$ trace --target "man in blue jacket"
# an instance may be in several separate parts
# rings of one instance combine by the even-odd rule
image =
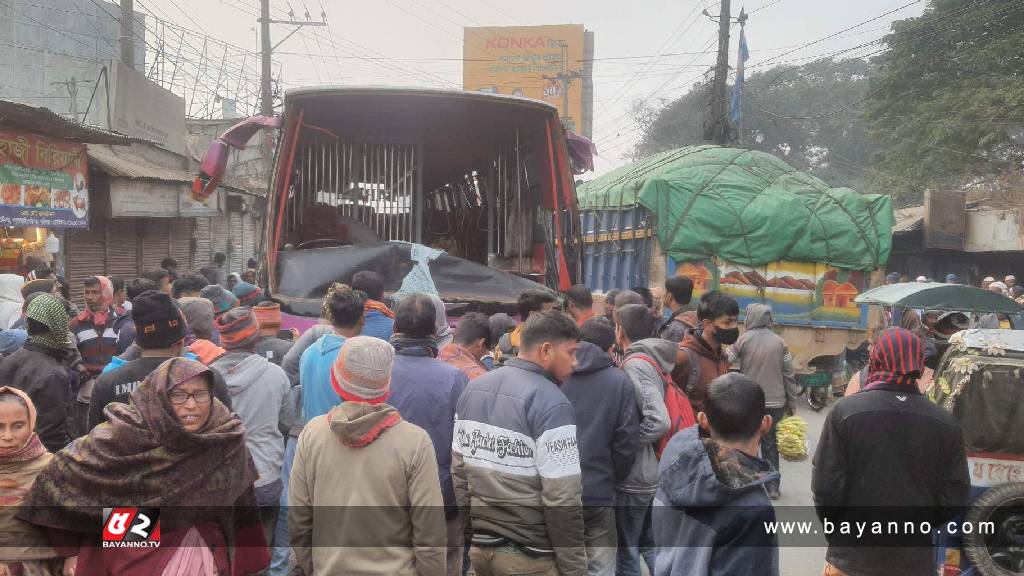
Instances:
[[[424,429],[430,437],[435,451],[448,524],[448,543],[447,568],[449,576],[461,576],[464,536],[458,518],[451,475],[451,451],[456,413],[456,405],[468,381],[467,377],[461,370],[437,358],[439,352],[435,339],[437,313],[434,301],[426,294],[413,294],[403,297],[396,308],[394,328],[395,332],[391,338],[396,354],[392,370],[391,393],[387,403],[397,409],[403,419]]]
[[[616,484],[625,480],[632,470],[640,444],[639,421],[633,385],[628,376],[612,362],[611,351],[615,342],[615,333],[610,321],[602,317],[586,320],[580,328],[581,340],[576,352],[577,365],[572,375],[560,388],[572,405],[575,414],[582,473],[582,492],[588,571],[588,576],[614,576],[616,572],[616,547],[617,543],[615,499]]]
[[[384,283],[381,275],[373,271],[360,271],[353,275],[352,282],[352,289],[365,293],[367,297],[365,308],[365,320],[361,335],[375,337],[385,340],[389,340],[393,333],[394,327],[394,312],[383,302],[384,296]]]
[[[685,429],[673,436],[662,455],[659,467],[659,486],[654,502],[653,523],[657,552],[654,576],[771,576],[779,574],[777,540],[763,526],[776,520],[765,485],[778,479],[778,474],[769,463],[758,457],[760,439],[772,427],[771,417],[766,414],[764,392],[746,375],[731,373],[716,378],[710,385],[702,410],[697,416],[699,425]]]

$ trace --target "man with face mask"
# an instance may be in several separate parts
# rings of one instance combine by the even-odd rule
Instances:
[[[698,325],[695,331],[686,335],[677,350],[675,368],[672,373],[672,378],[678,388],[686,393],[690,400],[695,416],[702,411],[709,383],[729,370],[722,346],[734,344],[739,338],[738,319],[739,307],[735,299],[719,291],[709,291],[702,296],[697,311]]]

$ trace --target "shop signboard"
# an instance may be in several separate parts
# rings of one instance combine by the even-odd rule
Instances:
[[[87,228],[89,200],[87,181],[87,168],[86,147],[82,144],[49,139],[28,133],[0,130],[0,227]]]

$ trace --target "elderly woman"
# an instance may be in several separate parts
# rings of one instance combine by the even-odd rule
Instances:
[[[60,575],[65,564],[73,567],[73,559],[66,560],[54,551],[48,541],[44,530],[16,518],[15,514],[41,470],[49,463],[52,457],[35,433],[36,413],[35,407],[28,395],[18,389],[0,386],[0,574]]]
[[[245,445],[244,430],[238,417],[230,412],[212,395],[213,375],[207,367],[190,359],[174,358],[162,364],[131,394],[131,405],[112,403],[105,409],[109,420],[61,450],[38,476],[18,515],[21,520],[49,529],[51,540],[63,556],[78,556],[75,575],[114,575],[149,574],[165,576],[210,575],[242,576],[263,570],[270,558],[257,514],[253,486],[257,473]],[[114,507],[145,507],[159,509],[159,548],[103,548],[98,541],[104,521],[102,509]]]

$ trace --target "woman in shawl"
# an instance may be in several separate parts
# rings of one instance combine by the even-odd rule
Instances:
[[[28,395],[18,389],[5,386],[0,388],[0,576],[20,575],[37,576],[60,575],[66,562],[69,566],[73,565],[74,559],[66,560],[54,551],[46,537],[45,531],[14,517],[17,511],[40,471],[49,463],[52,457],[35,433],[36,413],[35,407]]]
[[[109,420],[55,455],[52,462],[39,475],[17,517],[50,530],[51,541],[64,556],[78,555],[76,575],[241,576],[262,570],[270,560],[256,508],[253,487],[257,472],[245,445],[244,430],[238,417],[212,396],[213,375],[205,365],[183,358],[173,358],[160,365],[131,395],[131,405],[112,403],[105,409]],[[105,507],[145,507],[159,510],[159,548],[104,548],[100,546]]]

